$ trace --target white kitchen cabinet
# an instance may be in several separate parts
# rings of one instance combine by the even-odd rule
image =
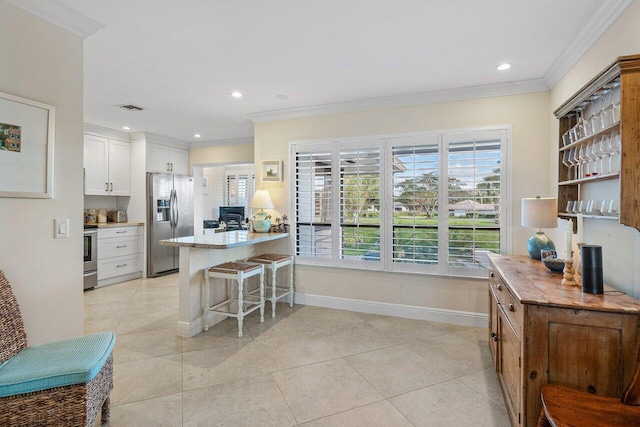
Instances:
[[[131,172],[131,154],[129,142],[92,135],[84,134],[84,153],[83,160],[85,173],[84,194],[89,195],[130,196]]]
[[[185,149],[151,142],[147,142],[147,172],[169,173],[179,175],[189,175],[189,151]]]
[[[102,228],[98,229],[98,286],[111,284],[133,279],[142,276],[144,256],[143,230],[143,226],[126,226],[124,227],[116,227]]]

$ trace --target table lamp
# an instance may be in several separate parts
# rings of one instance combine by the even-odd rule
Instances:
[[[553,198],[543,198],[539,197],[533,198],[522,198],[522,206],[521,222],[522,226],[539,228],[536,234],[529,239],[527,245],[527,249],[529,254],[532,259],[541,260],[541,250],[555,250],[555,245],[544,233],[542,228],[557,228],[557,199]]]
[[[271,227],[270,216],[268,216],[264,209],[274,209],[274,205],[271,199],[269,192],[266,190],[257,190],[249,205],[250,208],[259,209],[261,210],[256,213],[253,222],[253,228],[255,232],[261,233],[265,233],[269,232]]]

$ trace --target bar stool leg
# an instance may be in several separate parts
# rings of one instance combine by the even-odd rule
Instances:
[[[290,271],[289,272],[289,281],[290,301],[290,307],[293,307],[294,303],[293,281],[294,277],[294,264],[293,259],[289,266]]]
[[[259,284],[260,306],[260,322],[263,323],[264,321],[264,308],[265,304],[264,295],[264,266],[261,266],[261,270],[259,280],[260,280]],[[273,315],[275,318],[275,314]],[[275,312],[275,308],[274,311]]]
[[[243,319],[244,315],[243,306],[243,285],[244,279],[241,274],[238,278],[238,312],[237,316],[238,328],[238,337],[243,337]]]
[[[272,292],[271,299],[272,313],[272,317],[275,318],[276,316],[276,301],[277,303],[276,294],[276,271],[277,271],[275,262],[274,262],[272,263],[271,264],[271,278]]]

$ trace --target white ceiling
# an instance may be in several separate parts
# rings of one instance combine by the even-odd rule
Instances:
[[[133,131],[147,131],[194,143],[194,132],[202,135],[201,141],[251,137],[254,129],[248,114],[276,110],[305,111],[300,107],[354,105],[361,100],[384,99],[402,103],[402,98],[451,89],[519,82],[530,88],[545,88],[554,84],[632,1],[628,0],[448,0],[106,0],[57,0],[105,27],[85,39],[85,122],[115,129],[127,124]],[[142,112],[130,112],[114,107],[128,102],[148,109]],[[504,61],[514,64],[511,70],[499,73],[495,67]],[[244,95],[238,100],[229,95],[236,89]],[[376,108],[376,100],[363,104]],[[511,83],[504,88],[522,87]],[[286,94],[286,101],[275,98]]]

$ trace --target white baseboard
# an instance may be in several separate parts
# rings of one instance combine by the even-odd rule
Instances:
[[[423,320],[435,321],[466,326],[488,327],[488,315],[484,313],[480,313],[415,306],[358,300],[309,294],[295,293],[294,300],[295,304],[347,310],[359,312]]]
[[[198,334],[204,330],[203,325],[201,319],[197,319],[190,322],[178,321],[176,328],[176,335],[183,337],[192,337]],[[217,323],[221,322],[227,318],[226,316],[220,315],[213,313],[209,313],[207,316],[207,322],[210,328]]]

